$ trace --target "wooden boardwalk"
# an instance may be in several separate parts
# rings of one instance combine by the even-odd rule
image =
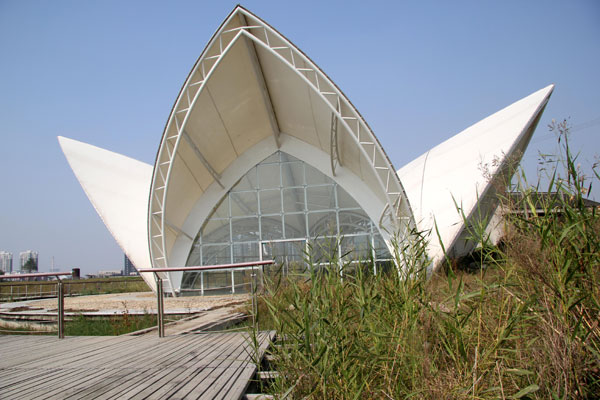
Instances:
[[[241,399],[250,380],[257,370],[251,358],[255,352],[246,333],[206,333],[169,336],[161,339],[153,335],[106,337],[68,337],[62,340],[47,336],[0,336],[0,399],[197,399]],[[275,334],[269,332],[261,332],[259,353],[261,357]]]

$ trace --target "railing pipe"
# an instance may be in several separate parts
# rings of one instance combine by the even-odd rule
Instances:
[[[264,261],[260,261],[218,265],[196,266],[159,268],[146,268],[137,270],[141,273],[148,272],[154,273],[157,285],[157,329],[160,338],[164,337],[164,303],[163,280],[157,273],[164,272],[189,271],[203,271],[212,270],[233,269],[249,267],[252,267],[252,280],[255,276],[254,267],[274,264],[275,260],[266,260]],[[257,306],[256,291],[255,285],[253,285],[253,300],[253,315]]]
[[[59,276],[72,275],[72,272],[49,272],[47,273],[30,273],[22,274],[4,275],[0,275],[0,280],[7,279],[17,279],[33,277],[47,277],[54,276],[58,277]]]
[[[58,303],[57,312],[58,338],[63,340],[64,336],[64,292],[63,283],[60,279],[60,276],[71,276],[73,272],[51,272],[49,273],[31,273],[27,274],[7,275],[0,275],[0,280],[5,279],[14,279],[34,277],[45,277],[54,276],[58,278],[57,287],[57,299]],[[27,298],[27,289],[28,285],[25,285],[26,295]],[[11,290],[12,292],[12,285]]]

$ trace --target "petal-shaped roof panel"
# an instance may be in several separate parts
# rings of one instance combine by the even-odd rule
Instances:
[[[93,206],[112,235],[136,268],[148,268],[150,264],[150,256],[147,241],[147,217],[148,195],[152,173],[152,166],[122,155],[81,142],[63,137],[58,137],[60,145],[73,171]],[[151,274],[146,273],[141,275],[148,285],[154,290],[155,282]]]
[[[412,214],[401,184],[390,161],[367,124],[349,101],[328,77],[303,53],[269,25],[238,5],[221,25],[194,66],[177,99],[164,132],[154,169],[149,208],[148,226],[152,263],[154,267],[176,266],[182,262],[178,254],[188,254],[193,238],[204,221],[197,211],[199,203],[208,204],[201,199],[211,198],[211,209],[222,196],[215,194],[228,190],[250,168],[278,149],[301,143],[313,149],[315,154],[328,154],[330,175],[348,181],[360,181],[373,200],[371,205],[363,208],[373,210],[370,216],[387,232],[405,234],[412,221]],[[323,158],[315,156],[314,160],[303,160],[309,163],[322,163]],[[201,213],[205,217],[209,213],[204,209]]]
[[[436,223],[443,245],[448,250],[453,246],[464,227],[464,222],[457,206],[468,219],[475,215],[477,207],[488,207],[492,210],[484,210],[486,215],[495,208],[496,203],[490,202],[495,196],[493,182],[503,174],[511,174],[511,164],[513,168],[519,162],[553,90],[554,85],[550,85],[520,100],[475,124],[435,147],[403,167],[398,172],[411,203],[418,229],[422,231],[430,231]],[[436,265],[443,258],[443,250],[434,232],[430,240],[428,252]]]

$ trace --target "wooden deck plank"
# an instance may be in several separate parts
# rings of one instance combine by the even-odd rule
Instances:
[[[0,346],[4,345],[8,350],[6,359],[4,351],[0,359],[0,398],[36,399],[49,398],[120,398],[184,398],[189,395],[204,398],[240,398],[255,368],[250,356],[250,345],[245,333],[221,333],[189,334],[158,338],[152,335],[113,337],[82,337],[59,340],[55,337],[0,336]],[[264,343],[268,342],[269,335],[261,332],[260,353],[264,352]]]
[[[223,383],[227,383],[240,367],[244,367],[247,362],[249,362],[248,351],[249,344],[246,335],[240,335],[237,339],[237,345],[226,352],[214,362],[207,366],[203,374],[191,379],[179,390],[174,398],[184,398],[188,396],[195,398],[211,398],[210,395],[206,396],[205,393],[210,387]]]
[[[108,363],[101,367],[102,373],[87,378],[87,385],[84,387],[71,385],[63,391],[63,398],[70,396],[81,397],[80,393],[91,387],[95,387],[98,392],[102,393],[102,386],[106,386],[116,379],[120,378],[122,370],[126,374],[132,375],[136,374],[140,370],[156,368],[156,363],[160,363],[164,357],[172,357],[176,354],[177,346],[185,348],[186,344],[185,341],[174,340],[173,338],[164,338],[156,349],[153,349],[155,341],[146,341],[143,348],[137,347],[134,353],[130,353]]]
[[[113,341],[103,342],[97,345],[92,345],[87,343],[66,353],[62,359],[59,354],[51,360],[43,360],[43,362],[48,362],[55,363],[59,365],[68,365],[73,368],[82,367],[90,367],[100,365],[104,365],[114,359],[121,358],[130,353],[135,352],[137,348],[144,345],[143,341],[137,342],[133,341],[128,337],[115,337]],[[31,364],[32,367],[36,367],[36,364]]]
[[[162,361],[149,351],[149,355],[151,359],[154,359],[151,364],[140,367],[140,373],[146,376],[152,375],[158,370],[162,368],[172,368],[173,361],[168,361],[174,358],[180,356],[170,348],[166,348],[166,361]],[[116,379],[109,382],[102,382],[103,387],[101,391],[96,387],[94,391],[91,392],[87,391],[78,392],[75,397],[79,398],[83,398],[90,393],[94,397],[99,393],[107,392],[103,389],[109,390],[116,387],[125,379],[121,376],[115,376]],[[171,337],[170,340],[175,340],[183,342],[184,344],[181,348],[184,353],[190,353],[188,350],[190,343],[190,339],[180,339],[177,337]],[[165,347],[164,344],[167,339],[156,339],[158,344],[159,342],[162,347]],[[127,384],[129,387],[129,377],[127,377]]]
[[[156,386],[149,388],[155,390],[152,392],[146,390],[132,397],[135,398],[145,398],[144,395],[150,395],[151,398],[166,398],[176,394],[184,387],[187,382],[203,372],[216,358],[224,356],[223,355],[224,348],[234,346],[231,341],[231,337],[224,335],[225,341],[218,346],[214,346],[211,352],[204,357],[193,360],[187,366],[185,373],[167,382],[164,385],[157,387]]]
[[[257,357],[261,358],[267,346],[270,344],[271,336],[265,333],[260,333],[257,339],[259,348],[255,350],[249,341],[246,351],[254,352],[258,350],[258,355],[254,356],[249,354],[247,358],[241,364],[228,380],[218,381],[207,390],[203,396],[207,398],[240,399],[243,395],[250,380],[257,370],[256,366],[252,361],[252,357]],[[240,384],[243,379],[243,385]]]
[[[40,353],[34,353],[24,352],[24,358],[23,362],[18,364],[18,367],[34,368],[40,365],[44,366],[53,364],[55,362],[62,364],[66,362],[70,362],[74,358],[87,358],[96,353],[101,352],[106,348],[114,344],[114,339],[112,342],[109,337],[82,337],[82,339],[71,340],[67,338],[60,340],[55,337],[55,341],[48,344],[48,350]]]
[[[194,366],[194,371],[186,379],[178,381],[166,388],[161,388],[161,390],[153,395],[159,398],[167,397],[170,399],[185,398],[187,392],[191,391],[198,382],[209,377],[212,380],[216,379],[211,376],[211,374],[217,366],[225,367],[229,365],[229,360],[231,359],[231,355],[235,353],[239,346],[241,337],[236,337],[229,333],[231,346],[219,348],[216,353],[217,357],[211,357],[208,359],[202,360]]]
[[[124,392],[129,392],[138,388],[141,384],[143,388],[153,383],[161,373],[169,372],[181,365],[185,365],[187,359],[198,357],[218,340],[220,339],[218,335],[213,336],[204,343],[204,347],[199,353],[190,348],[195,345],[188,340],[180,341],[184,344],[176,349],[168,349],[168,351],[162,359],[156,358],[152,358],[153,364],[147,365],[143,367],[139,367],[133,372],[129,369],[130,373],[126,377],[124,383],[122,378],[113,381],[109,383],[103,383],[103,390],[93,390],[87,395],[92,398],[122,398],[129,397],[122,394]],[[82,391],[76,395],[81,399],[85,399],[86,393]]]
[[[57,350],[57,338],[53,337],[47,337],[47,341],[36,343],[32,345],[29,344],[29,340],[27,340],[27,351],[25,352],[23,348],[22,343],[16,351],[10,353],[2,351],[3,356],[0,362],[1,367],[18,366],[26,364],[27,362],[39,360],[48,355],[56,354]],[[76,346],[78,343],[87,342],[86,337],[71,337],[63,339]],[[0,340],[0,345],[4,345],[4,341]],[[1,335],[0,339],[4,339]]]
[[[69,378],[70,382],[53,391],[60,390],[62,398],[64,398],[85,389],[70,380],[82,378],[86,380],[87,386],[96,385],[98,381],[102,381],[108,377],[110,379],[115,370],[126,370],[133,374],[141,367],[145,365],[146,361],[151,362],[158,360],[160,356],[167,354],[172,350],[167,346],[161,346],[160,350],[150,355],[147,355],[149,348],[137,354],[131,355],[106,364],[99,369],[98,373],[90,374],[89,369],[78,370],[76,375]],[[46,397],[46,393],[40,393],[40,398],[51,398],[53,392],[48,392]],[[185,347],[185,341],[180,345]]]
[[[31,371],[43,371],[49,368],[55,369],[58,373],[53,375],[41,374],[34,378],[29,380],[29,388],[21,388],[25,391],[19,393],[24,395],[37,387],[44,387],[44,380],[51,379],[54,387],[59,387],[62,382],[66,380],[70,381],[75,378],[74,375],[90,375],[89,368],[83,367],[74,363],[70,364],[69,354],[63,359],[57,357],[50,362],[43,360],[36,364],[28,364],[26,368]],[[118,358],[122,354],[111,354],[115,349],[122,350],[123,341],[113,337],[112,342],[113,346],[102,346],[101,350],[107,353],[96,357],[95,361],[101,361],[106,359],[106,357]],[[59,356],[61,351],[65,351],[64,347],[67,343],[61,340],[55,343],[55,350]],[[93,337],[89,337],[90,340],[85,341],[84,345],[89,346],[99,342]],[[72,351],[76,353],[80,353],[81,348],[74,346]],[[83,354],[89,354],[84,349]],[[111,343],[110,339],[108,342],[100,341],[106,343]],[[21,371],[24,367],[19,367]]]
[[[210,353],[205,357],[194,360],[191,360],[190,364],[186,365],[186,371],[184,375],[178,376],[172,380],[157,388],[152,387],[148,389],[155,389],[155,391],[146,390],[134,396],[135,399],[142,398],[146,395],[151,395],[152,398],[161,398],[178,393],[190,379],[193,379],[200,374],[206,373],[205,370],[217,359],[223,358],[223,350],[234,345],[231,340],[231,334],[224,334],[225,341],[219,345],[214,347]],[[199,339],[202,340],[210,334],[206,334],[205,336],[195,336]]]
[[[204,348],[198,352],[196,357],[189,357],[183,362],[174,368],[161,370],[152,377],[153,381],[144,385],[138,385],[127,392],[120,393],[129,398],[144,398],[152,394],[156,397],[160,397],[159,391],[168,391],[170,387],[185,379],[195,371],[195,365],[210,357],[216,351],[229,339],[224,335],[209,335],[203,342]],[[191,347],[194,347],[192,343]]]
[[[53,387],[59,386],[63,381],[72,379],[72,375],[80,373],[82,368],[78,365],[70,363],[71,353],[77,353],[86,352],[79,346],[73,346],[61,340],[55,342],[54,348],[56,355],[49,360],[43,359],[36,363],[28,363],[24,366],[17,367],[17,369],[27,371],[38,371],[40,373],[37,377],[28,380],[28,386],[23,388],[19,394],[24,395],[40,387],[46,387],[45,382],[52,383]],[[90,336],[89,340],[83,342],[84,349],[99,342],[94,338]],[[41,372],[50,369],[58,372],[54,374],[46,374]],[[60,357],[62,353],[66,354],[64,358]],[[104,346],[101,348],[105,349],[108,347]],[[96,359],[103,359],[103,356]],[[110,356],[108,352],[105,356]],[[68,352],[66,346],[69,346]],[[105,343],[107,341],[100,341]]]
[[[249,363],[239,374],[232,385],[224,385],[219,393],[215,394],[215,398],[232,399],[241,399],[246,391],[250,383],[250,381],[258,369],[254,363]],[[261,360],[266,351],[273,341],[275,336],[275,332],[261,332],[258,337],[259,347],[258,352],[260,352],[258,356]]]

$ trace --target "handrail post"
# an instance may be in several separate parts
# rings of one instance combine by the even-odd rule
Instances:
[[[164,314],[163,291],[163,281],[156,272],[155,275],[157,286],[157,325],[158,333],[160,338],[164,337]]]
[[[257,289],[256,285],[256,281],[255,266],[252,266],[251,273],[251,280],[252,302],[252,316],[253,328],[257,329],[256,328],[258,307],[256,293]]]
[[[57,315],[58,331],[58,338],[63,340],[64,336],[64,299],[63,282],[59,279],[57,283],[58,305]]]

